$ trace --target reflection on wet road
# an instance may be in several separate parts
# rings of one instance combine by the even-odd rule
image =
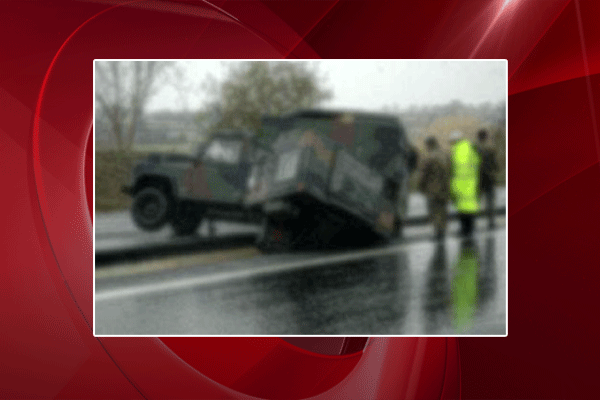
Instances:
[[[506,231],[502,228],[492,231],[480,230],[474,240],[467,241],[457,237],[448,237],[441,245],[431,240],[402,243],[382,248],[339,253],[299,254],[281,255],[257,258],[141,277],[130,277],[96,282],[95,334],[198,335],[387,335],[506,335]]]
[[[476,241],[464,239],[459,243],[459,251],[450,267],[448,263],[445,245],[441,244],[437,245],[426,274],[426,285],[424,298],[425,332],[437,332],[447,334],[500,334],[504,332],[503,321],[506,317],[506,311],[504,305],[499,303],[506,298],[502,296],[495,297],[496,291],[498,267],[494,255],[496,251],[496,240],[492,237],[488,237],[483,242],[483,250]],[[492,300],[492,308],[487,304]],[[504,270],[500,273],[504,277]],[[505,290],[503,285],[500,290]]]
[[[406,293],[402,293],[401,286],[406,286],[407,272],[406,256],[401,253],[397,255],[387,255],[339,264],[335,264],[325,268],[318,268],[302,272],[285,274],[277,278],[256,279],[254,283],[256,289],[266,295],[255,305],[261,309],[268,309],[270,304],[287,304],[287,314],[277,316],[281,321],[280,328],[284,328],[283,334],[313,334],[335,335],[345,332],[360,333],[377,332],[403,319],[407,304]]]

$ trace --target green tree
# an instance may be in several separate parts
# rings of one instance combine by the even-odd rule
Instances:
[[[211,99],[209,106],[199,114],[199,119],[205,124],[208,131],[212,131],[216,129],[248,129],[255,132],[260,126],[260,119],[263,114],[277,115],[303,108],[311,108],[332,97],[332,92],[323,87],[322,79],[315,68],[311,67],[307,62],[293,62],[244,62],[230,64],[227,75],[223,82],[218,82],[213,78],[209,78],[205,85]]]

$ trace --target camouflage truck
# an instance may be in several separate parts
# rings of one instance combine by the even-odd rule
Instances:
[[[193,156],[154,153],[134,167],[130,184],[122,189],[133,197],[131,211],[134,222],[140,228],[147,231],[157,230],[170,223],[176,235],[189,235],[194,233],[204,218],[237,221],[256,221],[260,218],[252,209],[245,208],[244,201],[247,179],[252,165],[258,158],[264,157],[267,151],[255,142],[247,132],[235,131],[222,131],[216,133],[207,141],[199,146],[197,153]]]
[[[370,113],[314,110],[304,110],[280,117],[264,118],[258,139],[271,147],[273,153],[254,165],[249,179],[246,205],[260,209],[263,215],[263,228],[257,244],[267,250],[294,248],[298,245],[331,245],[337,242],[346,243],[387,240],[400,236],[403,220],[406,216],[409,174],[415,163],[414,152],[408,142],[403,128],[398,118],[390,115]]]

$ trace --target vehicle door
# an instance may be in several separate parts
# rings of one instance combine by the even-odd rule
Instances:
[[[209,200],[222,203],[238,203],[242,201],[250,166],[249,162],[244,151],[244,144],[242,140],[218,137],[212,139],[201,151],[197,161],[188,175],[186,181],[186,187],[189,195],[196,200]]]

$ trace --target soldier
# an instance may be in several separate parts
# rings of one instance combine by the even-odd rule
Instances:
[[[496,159],[496,155],[493,147],[487,143],[487,132],[485,129],[481,129],[478,133],[478,151],[481,159],[480,178],[480,191],[486,200],[486,212],[489,222],[489,227],[494,229],[494,207],[495,193],[494,189],[495,185],[495,176],[499,168]]]
[[[442,239],[445,233],[447,217],[447,204],[449,188],[449,177],[447,157],[440,149],[437,141],[434,136],[426,139],[426,154],[423,163],[423,168],[419,183],[419,187],[422,193],[426,194],[428,201],[428,210],[436,231],[436,239]]]
[[[460,131],[453,131],[450,136],[450,141],[452,145],[451,159],[452,165],[452,173],[450,189],[452,198],[460,219],[463,236],[472,236],[476,214],[479,210],[479,174],[480,158],[478,152],[470,142],[464,138]]]

